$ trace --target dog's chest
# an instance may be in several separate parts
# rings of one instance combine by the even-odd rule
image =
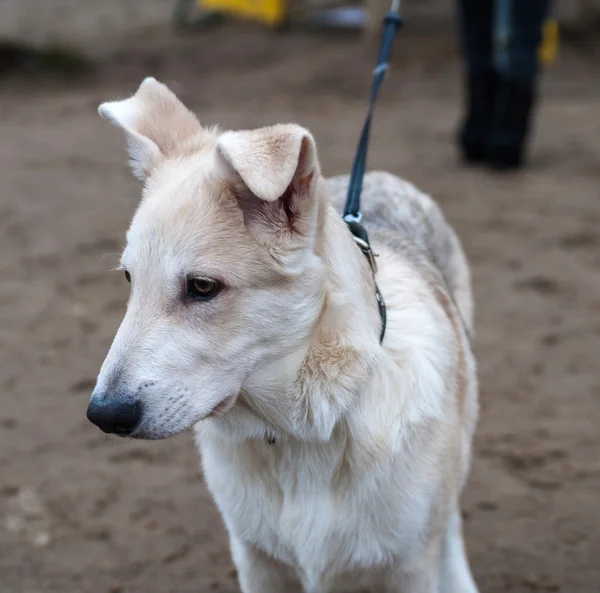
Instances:
[[[274,557],[297,568],[307,581],[317,582],[326,575],[344,572],[358,567],[385,564],[401,553],[412,548],[426,518],[428,502],[398,488],[399,475],[389,470],[350,485],[335,486],[340,464],[335,451],[306,447],[285,452],[276,451],[266,443],[260,443],[247,452],[241,444],[229,450],[208,441],[201,445],[206,479],[230,532],[241,540],[255,545]]]

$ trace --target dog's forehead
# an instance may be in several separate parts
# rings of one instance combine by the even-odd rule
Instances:
[[[169,255],[183,259],[187,258],[223,256],[224,252],[234,255],[237,249],[241,247],[245,234],[242,215],[226,185],[215,175],[208,159],[195,159],[191,157],[179,160],[162,168],[158,175],[150,180],[144,192],[144,196],[132,221],[128,232],[126,253],[132,257],[137,253],[141,258],[150,256],[163,258]]]

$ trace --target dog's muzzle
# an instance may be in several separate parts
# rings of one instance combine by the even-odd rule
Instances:
[[[100,393],[93,394],[87,410],[87,418],[105,433],[123,436],[131,435],[139,424],[142,418],[143,406],[141,402],[114,394],[109,395]]]

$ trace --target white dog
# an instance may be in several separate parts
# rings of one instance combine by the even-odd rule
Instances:
[[[145,183],[143,198],[129,230],[121,264],[132,287],[128,309],[101,370],[87,416],[104,431],[142,439],[162,439],[195,426],[206,479],[230,535],[232,553],[243,593],[329,592],[363,590],[396,593],[476,593],[463,544],[459,499],[468,472],[478,404],[475,365],[469,339],[473,319],[469,271],[459,241],[434,202],[407,183],[387,173],[370,173],[364,181],[363,212],[378,258],[377,283],[387,303],[387,327],[383,343],[372,270],[337,211],[345,195],[348,178],[323,179],[312,135],[298,125],[280,125],[249,131],[206,130],[165,85],[148,77],[132,98],[100,105],[99,113],[126,132],[133,170]]]

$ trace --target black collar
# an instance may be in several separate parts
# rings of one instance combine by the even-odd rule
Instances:
[[[358,222],[346,216],[345,221],[349,229],[353,236],[355,242],[367,259],[371,269],[375,283],[375,294],[381,321],[381,330],[379,340],[381,344],[385,336],[387,317],[385,302],[377,284],[375,277],[377,270],[377,264],[375,258],[377,254],[373,252],[366,229]]]

